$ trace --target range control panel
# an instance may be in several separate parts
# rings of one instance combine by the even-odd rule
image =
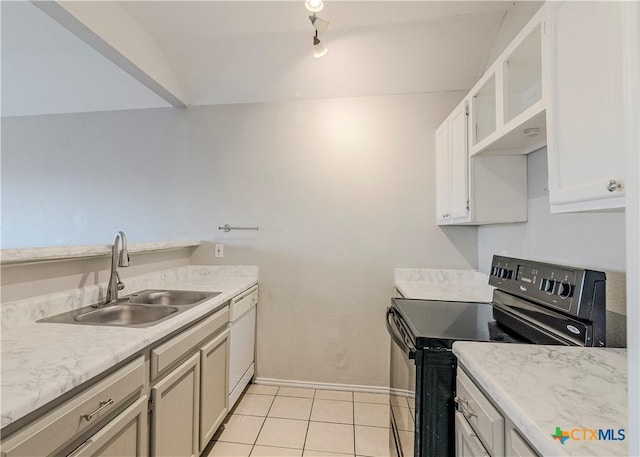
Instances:
[[[604,308],[604,290],[606,277],[603,272],[500,256],[494,256],[490,272],[489,284],[511,294],[533,301],[582,319],[592,319],[593,305]]]

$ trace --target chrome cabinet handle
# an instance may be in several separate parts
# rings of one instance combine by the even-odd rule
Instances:
[[[469,407],[468,402],[466,399],[455,396],[454,399],[455,404],[459,406],[459,411],[468,419],[472,417],[478,417],[476,413],[470,408]]]
[[[609,180],[606,187],[609,192],[613,192],[617,190],[622,188],[622,184],[620,183],[616,180]]]
[[[100,402],[100,405],[96,410],[89,414],[83,414],[81,417],[85,419],[87,421],[89,421],[98,414],[104,409],[113,404],[113,400],[109,398],[109,400]]]

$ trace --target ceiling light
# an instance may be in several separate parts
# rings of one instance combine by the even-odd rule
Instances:
[[[328,49],[322,44],[318,38],[318,33],[317,30],[313,40],[314,48],[314,56],[315,58],[319,58],[323,56],[327,53]]]
[[[326,20],[322,19],[318,17],[314,14],[310,15],[309,19],[314,27],[318,32],[319,34],[323,34],[329,26],[330,22]]]
[[[540,130],[541,129],[533,127],[535,128],[528,128],[523,130],[523,135],[526,137],[531,138],[536,137],[540,132]]]
[[[322,0],[306,0],[305,5],[307,9],[311,12],[318,12],[322,10],[324,5],[323,4]]]

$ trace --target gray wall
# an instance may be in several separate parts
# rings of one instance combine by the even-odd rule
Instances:
[[[507,12],[504,17],[497,35],[493,43],[485,69],[489,68],[506,47],[512,42],[515,37],[523,28],[544,3],[544,1],[520,1],[515,3]]]
[[[97,244],[110,243],[116,230],[125,230],[130,242],[156,241],[188,238],[196,233],[192,223],[183,219],[194,205],[191,191],[190,176],[179,173],[188,165],[182,163],[188,156],[184,150],[187,141],[185,112],[171,109],[127,111],[2,118],[2,248],[34,246]]]
[[[465,94],[449,93],[350,98],[267,104],[194,107],[184,110],[155,110],[3,119],[2,198],[4,245],[109,243],[116,229],[125,229],[130,242],[164,239],[202,239],[210,242],[193,255],[194,263],[215,263],[211,243],[225,243],[225,264],[254,264],[260,267],[261,292],[258,331],[258,375],[266,378],[387,386],[389,341],[383,323],[384,311],[393,292],[394,267],[473,268],[477,266],[477,229],[472,227],[439,228],[435,225],[434,130]],[[221,233],[216,227],[223,224],[260,226],[260,231]]]
[[[479,267],[485,271],[489,268],[492,254],[506,250],[510,254],[554,262],[559,262],[615,271],[625,271],[625,224],[624,212],[595,212],[550,214],[546,147],[528,156],[528,222],[520,224],[506,224],[493,226],[483,226],[479,228]]]
[[[507,224],[483,226],[478,229],[478,263],[481,270],[487,272],[493,255],[505,252],[509,255],[606,271],[608,275],[608,306],[610,310],[624,313],[626,308],[625,299],[625,221],[624,212],[598,212],[555,214],[550,214],[546,147],[528,156],[528,222],[519,224]]]

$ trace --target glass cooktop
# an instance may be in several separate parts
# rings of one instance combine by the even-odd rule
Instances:
[[[432,347],[445,347],[450,348],[454,341],[495,341],[489,333],[489,322],[493,321],[491,304],[487,303],[423,300],[393,298],[392,307],[396,309],[406,326],[411,332],[415,340],[414,344],[419,348]]]

